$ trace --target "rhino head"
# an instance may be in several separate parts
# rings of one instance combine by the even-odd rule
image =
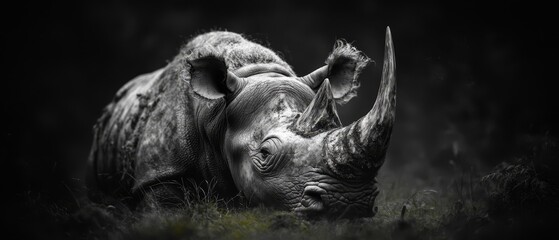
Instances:
[[[389,27],[387,28],[382,78],[375,104],[365,116],[346,126],[342,126],[336,110],[336,103],[345,102],[355,95],[357,76],[368,60],[350,45],[338,49],[342,54],[346,50],[360,56],[345,56],[328,59],[326,65],[303,77],[297,77],[278,66],[270,65],[251,66],[230,72],[222,59],[208,57],[191,61],[191,85],[194,92],[207,99],[226,99],[224,135],[220,153],[227,162],[233,179],[239,191],[253,204],[260,204],[295,211],[308,216],[359,217],[372,216],[375,199],[378,193],[375,177],[384,160],[394,120],[396,102],[395,61],[393,46]]]

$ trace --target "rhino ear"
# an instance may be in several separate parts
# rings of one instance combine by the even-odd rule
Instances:
[[[239,88],[240,79],[232,73],[228,71],[224,60],[221,58],[213,56],[208,56],[188,61],[190,68],[190,83],[194,92],[198,95],[204,98],[213,100],[214,99],[218,99],[234,93]]]
[[[368,63],[371,60],[350,44],[343,41],[337,41],[332,52],[326,60],[326,65],[303,77],[300,80],[308,85],[314,90],[318,90],[322,83],[327,77],[330,81],[333,96],[337,103],[343,104],[347,102],[356,95],[357,90],[359,86],[358,77],[361,71]]]

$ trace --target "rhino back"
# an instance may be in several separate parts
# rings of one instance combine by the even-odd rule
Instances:
[[[230,71],[235,71],[240,68],[248,65],[259,64],[267,64],[271,63],[276,64],[286,69],[291,75],[295,75],[290,65],[283,60],[276,52],[258,43],[249,40],[241,34],[224,31],[214,31],[199,35],[191,39],[186,45],[184,45],[176,59],[199,58],[209,55],[218,56],[224,59]]]

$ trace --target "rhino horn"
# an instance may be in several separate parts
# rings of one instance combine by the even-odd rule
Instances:
[[[396,97],[395,54],[390,29],[386,28],[385,51],[382,78],[376,100],[374,106],[365,116],[345,127],[333,130],[329,132],[325,139],[324,152],[328,167],[334,172],[343,177],[352,178],[364,174],[373,174],[377,172],[372,169],[377,169],[383,164],[389,141],[395,117]]]
[[[335,100],[333,96],[329,79],[325,79],[322,83],[317,93],[312,101],[295,123],[295,128],[300,132],[306,134],[322,132],[335,128],[341,127],[342,125],[336,110]]]

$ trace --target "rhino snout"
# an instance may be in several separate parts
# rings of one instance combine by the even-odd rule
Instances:
[[[294,210],[302,216],[312,218],[336,218],[369,217],[374,215],[373,207],[375,199],[378,193],[374,187],[370,189],[362,189],[356,194],[345,194],[344,189],[334,189],[336,185],[340,186],[345,185],[340,183],[330,184],[321,183],[317,184],[313,182],[313,185],[307,186],[304,189],[301,195],[300,202]]]

